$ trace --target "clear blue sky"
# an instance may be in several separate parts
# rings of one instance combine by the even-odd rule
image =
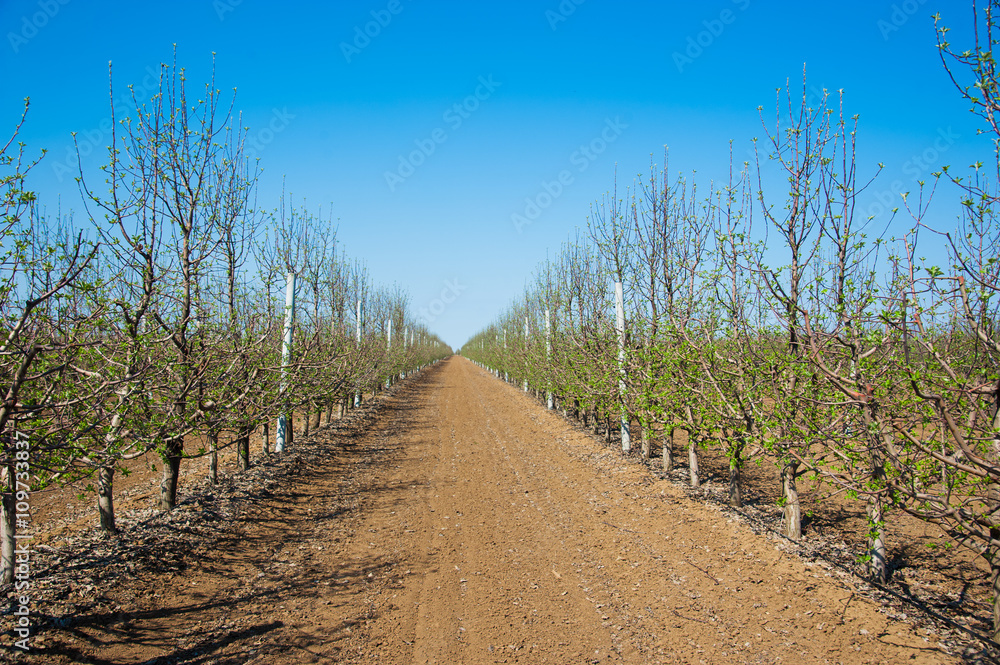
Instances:
[[[970,32],[971,2],[923,0],[807,3],[758,0],[718,0],[692,3],[547,0],[494,3],[420,0],[313,2],[246,0],[183,0],[139,3],[102,0],[0,0],[0,128],[13,128],[25,96],[33,101],[22,139],[33,149],[50,150],[31,183],[47,206],[80,211],[79,195],[66,166],[74,130],[84,143],[107,144],[101,128],[109,116],[108,61],[113,62],[117,98],[130,83],[142,92],[144,77],[176,49],[192,85],[205,83],[215,51],[218,88],[237,88],[236,104],[255,138],[263,169],[258,200],[266,208],[276,208],[283,180],[295,198],[339,220],[339,236],[349,254],[366,260],[377,282],[406,286],[415,309],[435,307],[430,327],[456,348],[515,299],[534,269],[586,220],[590,204],[611,188],[616,165],[620,184],[627,184],[669,145],[672,171],[697,172],[698,181],[725,178],[730,139],[742,160],[754,137],[763,136],[757,106],[772,116],[776,87],[799,82],[806,62],[810,88],[845,89],[848,113],[860,115],[859,150],[863,173],[882,161],[886,168],[870,194],[869,206],[895,186],[913,190],[917,179],[947,163],[959,168],[991,155],[974,118],[949,82],[938,58],[931,15],[942,12],[957,44]],[[573,177],[535,220],[518,230],[511,219],[566,169]],[[434,303],[451,284],[461,293],[449,304]],[[95,178],[101,160],[91,155],[83,168]],[[953,225],[953,207],[944,206],[940,226]],[[408,158],[421,144],[430,155]]]

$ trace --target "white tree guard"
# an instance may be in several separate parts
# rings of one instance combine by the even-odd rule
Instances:
[[[289,421],[287,411],[288,375],[288,368],[291,362],[291,350],[293,339],[295,304],[296,275],[290,272],[287,276],[284,331],[282,346],[282,361],[280,391],[282,400],[284,404],[284,408],[278,419],[275,446],[275,452],[280,453],[284,451],[288,438]]]
[[[551,321],[549,309],[545,309],[546,336],[546,355],[547,361],[550,361],[551,351]],[[550,410],[554,409],[554,396],[550,385],[547,391],[547,408]]]
[[[616,315],[616,329],[618,336],[618,362],[619,380],[618,384],[621,413],[621,430],[622,450],[626,453],[630,452],[631,447],[630,440],[630,427],[629,418],[625,404],[626,390],[625,345],[625,321],[623,287],[622,282],[616,282],[615,287]]]

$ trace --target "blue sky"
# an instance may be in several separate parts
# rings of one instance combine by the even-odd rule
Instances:
[[[861,115],[858,142],[861,173],[873,173],[879,161],[885,170],[868,194],[867,207],[899,199],[890,192],[910,189],[945,163],[959,169],[991,157],[988,143],[976,134],[977,121],[948,79],[938,57],[932,15],[941,12],[959,45],[971,31],[971,2],[925,0],[809,3],[756,0],[721,0],[693,3],[548,0],[489,3],[394,0],[277,3],[260,0],[183,0],[141,3],[98,0],[0,0],[0,128],[13,128],[25,96],[33,102],[21,139],[33,150],[50,150],[30,182],[48,208],[80,211],[70,131],[96,149],[82,163],[95,180],[106,141],[109,112],[108,63],[113,62],[116,99],[129,83],[149,95],[143,79],[176,52],[192,86],[207,82],[215,52],[217,87],[237,90],[236,98],[263,168],[257,200],[266,208],[278,207],[282,181],[296,200],[339,221],[339,238],[349,254],[366,260],[376,281],[405,286],[415,310],[427,309],[430,327],[456,348],[516,298],[534,269],[586,220],[590,204],[612,187],[616,167],[620,190],[669,147],[672,171],[696,174],[699,183],[726,177],[730,139],[742,161],[753,138],[763,136],[757,106],[773,117],[775,90],[789,80],[800,86],[804,63],[811,91],[844,89],[848,113]],[[953,192],[939,191],[938,227],[954,226]],[[516,225],[512,215],[526,213],[527,199],[547,204],[530,225]]]

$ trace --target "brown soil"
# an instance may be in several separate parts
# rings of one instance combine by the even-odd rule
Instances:
[[[35,515],[38,529],[50,535],[33,562],[33,649],[26,655],[9,648],[9,627],[0,659],[37,663],[604,663],[952,663],[936,629],[890,618],[893,608],[872,600],[857,578],[822,560],[802,560],[790,544],[671,480],[660,480],[634,458],[626,458],[464,359],[455,358],[431,367],[348,418],[301,439],[282,457],[256,458],[254,468],[213,487],[190,487],[177,509],[166,515],[150,512],[152,494],[121,505],[126,530],[120,538],[106,541],[92,532],[54,537],[52,529],[80,529],[83,518],[47,529],[43,517],[55,524],[55,511]],[[136,475],[132,492],[149,494]]]

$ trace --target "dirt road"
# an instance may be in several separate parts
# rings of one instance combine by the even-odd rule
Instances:
[[[952,661],[908,624],[891,622],[879,608],[850,591],[850,581],[785,553],[778,540],[763,539],[711,506],[690,500],[668,481],[656,481],[648,472],[462,358],[452,358],[398,389],[362,428],[324,430],[311,442],[301,442],[284,475],[234,518],[221,520],[212,537],[184,552],[185,570],[137,570],[134,577],[110,590],[64,630],[43,634],[47,662],[275,663],[328,662],[387,663],[932,663]]]

